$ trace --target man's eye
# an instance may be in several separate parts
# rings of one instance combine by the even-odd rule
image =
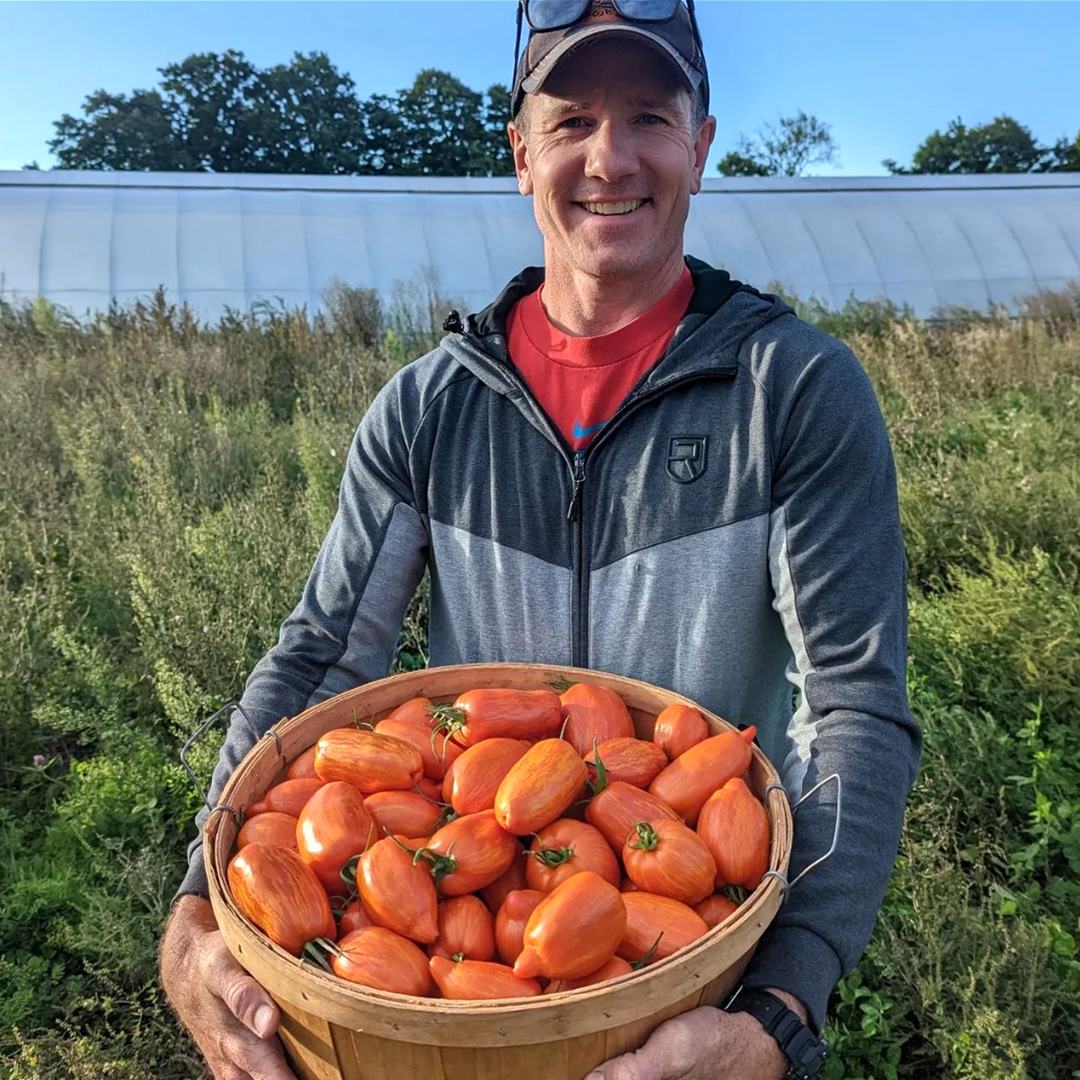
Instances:
[[[643,114],[640,119],[646,123],[651,125],[654,124],[662,124],[666,122],[663,117],[655,114]]]
[[[570,126],[573,127],[577,127],[584,124],[584,118],[577,116],[573,116],[564,119],[559,126],[564,127]]]

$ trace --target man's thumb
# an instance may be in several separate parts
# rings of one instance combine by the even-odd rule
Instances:
[[[260,984],[243,972],[226,976],[221,989],[221,996],[226,1005],[241,1022],[260,1038],[268,1038],[275,1033],[279,1019],[279,1011]]]

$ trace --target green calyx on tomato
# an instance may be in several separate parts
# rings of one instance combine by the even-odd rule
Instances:
[[[405,851],[413,855],[413,866],[422,861],[427,865],[437,886],[444,877],[454,874],[458,867],[457,859],[451,854],[454,844],[451,843],[445,854],[436,851],[428,847],[421,847],[417,849],[410,848],[395,837],[393,837],[394,842]]]
[[[535,859],[545,866],[553,868],[564,864],[573,858],[575,853],[573,847],[555,848],[549,848],[544,845],[540,835],[532,834],[541,845],[537,850],[526,850],[525,855]]]
[[[594,761],[585,761],[587,767],[594,769],[596,773],[595,779],[586,781],[586,785],[590,792],[590,796],[596,796],[608,786],[608,773],[598,750],[598,741],[593,739],[593,753]]]
[[[648,951],[641,957],[637,960],[629,963],[633,970],[641,970],[651,961],[658,948],[664,932],[661,931]]]
[[[628,841],[628,846],[636,850],[649,851],[655,850],[659,843],[659,835],[650,823],[643,821],[639,821],[634,826],[637,836],[637,842]]]

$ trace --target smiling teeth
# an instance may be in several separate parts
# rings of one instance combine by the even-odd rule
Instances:
[[[604,215],[619,215],[631,212],[643,205],[646,200],[631,201],[615,203],[584,203],[580,204],[589,212]]]

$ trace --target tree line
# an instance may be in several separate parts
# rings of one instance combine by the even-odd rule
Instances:
[[[292,173],[369,175],[513,176],[513,162],[504,127],[510,118],[508,89],[500,83],[478,92],[438,68],[421,70],[410,88],[361,98],[350,75],[338,71],[325,52],[295,53],[290,63],[259,69],[235,49],[219,54],[202,52],[161,69],[158,87],[117,94],[100,89],[83,100],[80,117],[64,113],[48,146],[63,169]],[[893,174],[1024,173],[1080,171],[1080,131],[1071,143],[1066,135],[1050,146],[1041,146],[1028,127],[1003,114],[988,123],[966,126],[959,117],[929,135],[916,149],[908,166],[887,158],[882,164]],[[839,148],[828,124],[802,111],[739,137],[735,148],[718,161],[717,170],[724,176],[801,176],[816,165],[837,164]]]

